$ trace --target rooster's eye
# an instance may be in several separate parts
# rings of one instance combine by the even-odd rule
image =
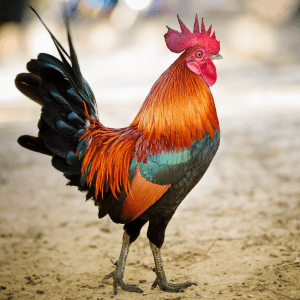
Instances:
[[[200,51],[196,53],[196,55],[199,59],[202,55],[202,52]]]

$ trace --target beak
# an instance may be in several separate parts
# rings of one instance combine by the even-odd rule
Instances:
[[[211,60],[216,60],[223,59],[223,57],[219,54],[214,54],[209,57]]]

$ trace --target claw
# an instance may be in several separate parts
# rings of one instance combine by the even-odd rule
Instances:
[[[118,260],[115,260],[111,259],[112,264],[116,266],[117,266],[118,262]]]

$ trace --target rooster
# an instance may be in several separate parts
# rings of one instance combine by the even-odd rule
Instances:
[[[113,290],[116,295],[118,287],[131,292],[143,292],[138,286],[125,283],[123,279],[126,259],[131,245],[138,237],[143,226],[149,221],[147,235],[154,258],[156,278],[151,288],[158,286],[163,290],[177,292],[196,283],[192,282],[178,284],[168,283],[164,270],[160,250],[164,242],[166,228],[178,206],[203,176],[216,153],[220,140],[220,129],[213,97],[209,87],[215,83],[217,78],[216,69],[212,60],[223,58],[219,53],[220,45],[210,27],[207,31],[202,20],[200,29],[197,14],[192,33],[178,17],[181,32],[169,28],[164,37],[166,44],[170,51],[182,54],[159,78],[154,84],[133,122],[128,127],[117,129],[105,127],[99,120],[96,103],[92,90],[82,76],[71,38],[67,17],[66,23],[70,55],[67,53],[50,31],[36,12],[32,9],[48,31],[59,53],[61,60],[43,52],[28,63],[27,68],[30,73],[20,73],[15,80],[16,87],[25,95],[42,106],[41,115],[38,125],[39,132],[37,137],[25,135],[18,138],[19,144],[27,149],[51,156],[53,166],[69,180],[68,185],[77,186],[80,191],[86,192],[86,199],[93,199],[98,209],[98,217],[102,218],[108,214],[114,223],[125,224],[121,253],[117,261],[111,260],[116,269],[106,276],[107,279],[113,277]]]

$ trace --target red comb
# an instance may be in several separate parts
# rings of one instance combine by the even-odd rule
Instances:
[[[179,53],[191,47],[197,46],[201,46],[213,53],[218,53],[220,50],[220,42],[216,40],[215,31],[211,36],[211,30],[212,24],[207,31],[205,27],[202,17],[201,30],[200,32],[198,18],[196,13],[194,26],[193,33],[191,32],[181,20],[178,15],[177,15],[181,30],[181,32],[172,29],[167,26],[168,32],[164,35],[167,47],[173,52]]]

